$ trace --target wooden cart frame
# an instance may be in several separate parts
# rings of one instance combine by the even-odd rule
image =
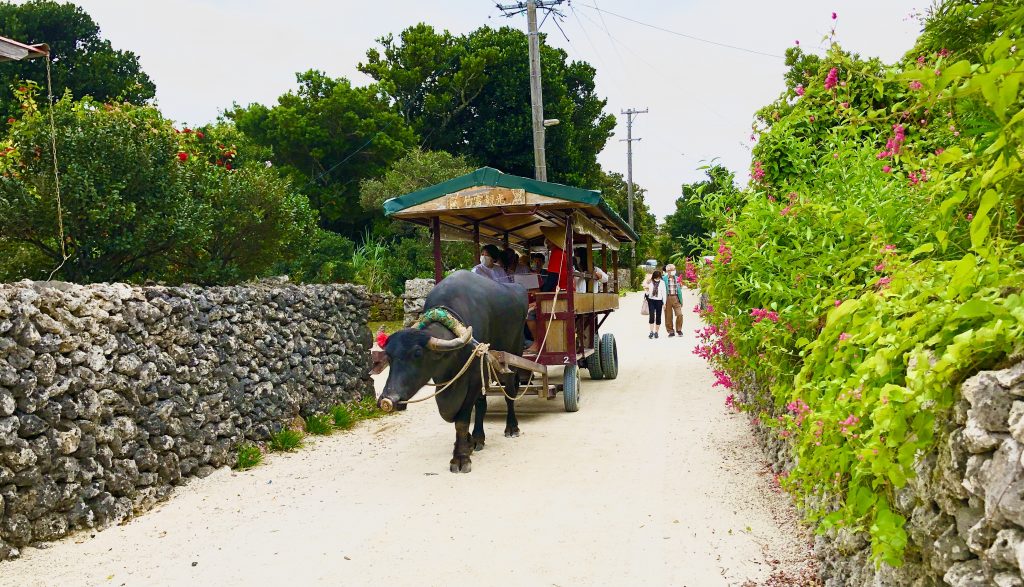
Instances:
[[[435,282],[440,282],[444,275],[441,250],[442,240],[457,240],[475,243],[478,257],[481,244],[488,243],[512,247],[526,253],[544,241],[542,226],[564,231],[564,264],[562,272],[585,281],[587,293],[575,292],[574,279],[568,279],[568,289],[555,292],[530,294],[531,302],[537,304],[537,338],[548,336],[539,354],[523,357],[501,352],[491,352],[490,357],[504,374],[513,369],[539,374],[541,381],[529,384],[523,392],[551,399],[561,390],[567,411],[578,410],[580,368],[588,369],[592,379],[613,379],[618,375],[617,352],[613,335],[600,333],[601,325],[619,305],[617,270],[619,245],[636,242],[638,236],[603,199],[599,192],[511,175],[486,167],[469,174],[384,202],[385,215],[426,227],[430,230],[433,246]],[[586,245],[586,271],[574,272],[572,263],[573,250]],[[548,378],[550,366],[565,366],[564,384],[550,385]],[[610,280],[595,289],[594,266],[601,266]],[[484,380],[488,394],[502,394],[498,382]]]

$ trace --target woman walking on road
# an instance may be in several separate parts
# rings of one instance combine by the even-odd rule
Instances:
[[[665,299],[665,288],[663,287],[662,272],[656,269],[651,276],[650,280],[644,283],[645,298],[649,307],[649,323],[650,331],[649,338],[658,338],[658,332],[660,328],[662,315],[662,310]]]

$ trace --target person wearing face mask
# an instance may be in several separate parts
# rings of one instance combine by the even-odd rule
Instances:
[[[681,277],[677,275],[675,264],[669,264],[665,266],[665,272],[662,279],[665,287],[666,300],[664,309],[666,328],[669,337],[673,337],[677,335],[683,336],[683,315],[681,286]]]
[[[488,244],[481,248],[480,263],[471,270],[475,273],[490,279],[496,282],[505,284],[509,284],[509,278],[500,261],[502,254],[501,250],[496,246],[492,244]]]

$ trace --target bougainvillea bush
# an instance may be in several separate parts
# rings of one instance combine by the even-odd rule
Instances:
[[[1024,351],[1024,182],[1020,170],[1024,144],[1024,109],[1021,92],[1024,62],[1017,49],[1024,9],[962,2],[959,10],[934,13],[916,49],[901,63],[890,66],[848,54],[835,44],[824,56],[807,55],[794,48],[788,52],[787,92],[757,114],[751,182],[742,206],[707,198],[705,213],[717,229],[707,248],[717,252],[713,264],[701,270],[700,285],[710,298],[697,352],[712,361],[718,385],[731,388],[737,381],[753,381],[742,408],[791,443],[796,464],[783,480],[821,530],[842,526],[869,533],[876,560],[900,565],[907,542],[903,518],[892,506],[895,492],[913,475],[914,458],[932,447],[957,398],[958,384],[972,373],[1021,358]],[[950,50],[941,45],[948,12],[977,34],[976,44]]]

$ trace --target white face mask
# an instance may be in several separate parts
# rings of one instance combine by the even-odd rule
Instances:
[[[674,276],[676,275],[676,271],[674,270],[672,270],[668,272],[670,276]]]
[[[480,258],[480,263],[484,265],[485,266],[489,267],[493,265],[493,261],[490,257],[485,255],[481,255]]]

